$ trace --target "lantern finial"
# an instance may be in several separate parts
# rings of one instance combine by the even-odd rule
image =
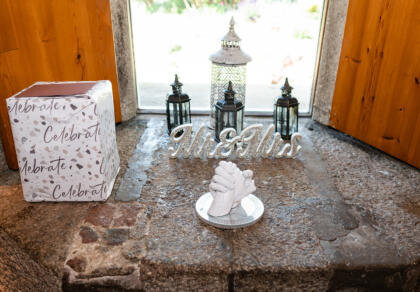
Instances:
[[[182,89],[181,88],[183,84],[180,82],[179,81],[178,76],[179,75],[175,74],[175,79],[173,83],[172,82],[171,86],[173,90],[174,94],[178,94],[181,93]]]
[[[221,40],[221,48],[217,53],[210,55],[210,60],[214,63],[226,65],[244,65],[250,61],[251,61],[251,58],[241,50],[240,45],[241,38],[236,34],[235,29],[235,22],[233,17],[232,17],[229,24],[229,30],[225,36]]]
[[[229,81],[227,90],[224,92],[225,96],[225,100],[230,103],[232,103],[234,101],[234,97],[236,93],[233,89],[233,85],[232,81]]]
[[[290,96],[292,91],[293,87],[290,86],[288,80],[287,76],[284,84],[281,88],[283,97],[284,96]]]
[[[233,31],[234,31],[234,27],[235,23],[234,18],[232,15],[230,22],[230,29],[228,30]]]
[[[232,86],[233,86],[232,81],[229,81],[228,86],[228,91],[233,91]]]
[[[229,23],[229,30],[227,34],[222,38],[222,47],[238,47],[239,49],[239,42],[241,41],[240,37],[236,34],[235,29],[235,22],[233,16],[232,17]],[[235,41],[235,45],[234,43]]]

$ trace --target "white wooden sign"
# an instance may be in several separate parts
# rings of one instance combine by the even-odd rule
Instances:
[[[292,158],[302,149],[299,143],[302,137],[298,132],[292,135],[290,143],[282,139],[280,134],[274,131],[274,124],[268,126],[265,132],[263,124],[254,124],[246,127],[238,136],[235,129],[231,128],[224,129],[220,134],[220,142],[216,144],[210,132],[205,133],[207,128],[206,125],[202,125],[196,133],[192,136],[192,124],[185,124],[177,127],[171,132],[170,139],[175,145],[168,148],[169,158],[176,158],[180,157],[187,158],[226,158],[230,157],[249,158],[267,158],[271,157],[278,158]]]

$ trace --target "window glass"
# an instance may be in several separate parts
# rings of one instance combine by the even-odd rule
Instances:
[[[253,60],[246,67],[246,92],[245,111],[272,111],[273,100],[280,94],[280,88],[287,76],[294,89],[293,94],[300,102],[299,111],[308,113],[316,61],[319,31],[321,22],[324,0],[289,0],[221,1],[131,0],[131,13],[139,103],[140,108],[151,109],[164,109],[166,95],[170,90],[169,84],[173,82],[174,74],[178,73],[183,86],[183,91],[191,96],[191,110],[210,110],[211,68],[209,56],[220,49],[221,39],[228,31],[230,18],[234,16],[236,33],[242,39],[240,46]]]

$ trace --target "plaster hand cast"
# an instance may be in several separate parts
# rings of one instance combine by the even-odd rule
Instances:
[[[223,216],[229,214],[232,208],[239,206],[243,198],[244,198],[256,190],[256,188],[253,179],[253,172],[250,170],[241,171],[236,164],[231,162],[221,161],[215,170],[215,174],[212,179],[209,187],[213,200],[208,212],[209,215],[214,216]]]

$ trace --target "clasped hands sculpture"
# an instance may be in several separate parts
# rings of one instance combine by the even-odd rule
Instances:
[[[240,205],[243,198],[254,192],[256,188],[253,180],[252,179],[254,173],[250,170],[241,171],[235,164],[231,162],[221,161],[215,170],[215,174],[212,179],[209,187],[213,200],[208,212],[209,215],[214,216],[223,216],[229,214],[232,209]]]
[[[199,158],[203,159],[210,158],[226,158],[230,157],[243,158],[279,158],[283,157],[292,158],[303,148],[299,143],[302,137],[299,133],[294,133],[290,141],[284,141],[279,133],[275,132],[275,126],[271,125],[263,132],[264,125],[260,124],[250,125],[239,134],[232,128],[224,129],[220,135],[220,142],[215,145],[211,133],[205,134],[206,125],[202,125],[194,135],[192,135],[192,124],[184,124],[176,128],[171,132],[170,139],[175,145],[168,148],[169,158]],[[215,174],[212,179],[209,187],[210,193],[203,194],[196,202],[196,211],[200,219],[209,224],[221,228],[238,228],[248,226],[258,221],[264,213],[263,203],[257,197],[252,194],[256,189],[253,179],[253,173],[250,169],[242,171],[232,162],[221,161],[215,170]]]

